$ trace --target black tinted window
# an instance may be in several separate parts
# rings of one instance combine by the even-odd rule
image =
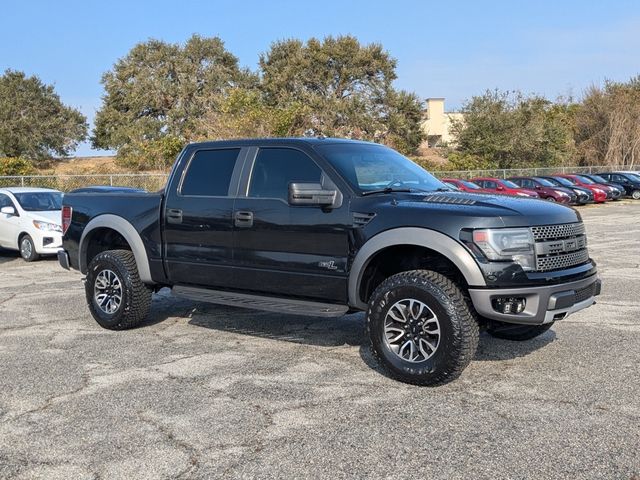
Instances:
[[[191,160],[182,184],[181,191],[181,195],[216,196],[227,196],[232,174],[240,149],[225,149],[223,150],[204,150],[196,152]]]
[[[495,182],[491,181],[484,181],[484,187],[490,189],[495,189],[497,188],[497,184]]]
[[[290,183],[320,183],[321,177],[321,170],[309,156],[297,150],[280,148],[260,149],[254,165],[249,190],[249,197],[278,198],[288,200],[288,188]]]

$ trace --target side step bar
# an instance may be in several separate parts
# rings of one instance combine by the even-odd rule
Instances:
[[[187,298],[192,300],[239,307],[260,310],[282,313],[326,317],[336,317],[345,314],[348,310],[348,306],[309,301],[277,298],[250,294],[238,293],[184,286],[175,286],[172,291],[175,295]]]

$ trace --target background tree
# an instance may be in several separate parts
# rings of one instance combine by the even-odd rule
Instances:
[[[452,132],[456,139],[455,145],[449,153],[449,160],[454,168],[515,168],[558,165],[568,161],[575,152],[572,124],[572,113],[569,105],[562,103],[555,104],[540,96],[526,96],[519,92],[502,92],[495,90],[473,98],[462,107],[465,119],[453,121]]]
[[[606,164],[611,165],[624,165],[630,168],[637,166],[640,161],[640,77],[636,77],[625,83],[612,82],[608,81],[602,88],[595,86],[588,89],[582,102],[574,108],[575,126],[575,138],[581,163],[592,165]]]
[[[25,157],[38,162],[44,161],[55,155],[68,156],[86,136],[88,126],[85,118],[78,110],[64,105],[55,91],[53,86],[44,84],[37,76],[28,77],[22,72],[7,70],[0,77],[0,156],[11,157]]]
[[[137,45],[108,72],[101,78],[105,91],[103,104],[96,117],[92,141],[94,148],[116,149],[123,164],[146,167],[144,159],[150,150],[157,151],[158,155],[154,166],[172,163],[176,144],[188,142],[197,135],[196,121],[216,106],[211,104],[229,89],[239,86],[255,84],[258,78],[239,67],[237,58],[226,50],[220,38],[203,38],[194,34],[184,45],[172,44],[157,40],[151,40]]]
[[[420,127],[421,115],[415,113],[423,108],[415,95],[394,91],[392,83],[395,78],[396,61],[378,44],[361,45],[354,36],[340,36],[335,38],[330,36],[321,41],[314,38],[305,43],[294,39],[274,42],[268,52],[260,56],[261,89],[264,93],[266,103],[270,106],[287,109],[294,105],[305,105],[308,113],[300,130],[312,129],[321,135],[369,139],[392,143],[406,153],[413,153],[423,138]]]

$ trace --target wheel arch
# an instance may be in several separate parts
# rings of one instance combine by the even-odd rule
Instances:
[[[410,247],[431,251],[443,257],[452,264],[469,286],[486,286],[486,281],[478,265],[471,255],[461,244],[444,234],[433,230],[415,227],[403,227],[382,232],[368,240],[358,252],[352,264],[348,281],[348,288],[349,306],[366,311],[367,306],[366,299],[362,299],[361,290],[364,274],[371,262],[379,255],[389,248]]]
[[[145,246],[138,232],[132,224],[122,217],[111,214],[103,214],[94,218],[88,223],[83,232],[80,240],[78,258],[79,268],[81,272],[86,274],[90,260],[88,257],[90,247],[97,234],[107,231],[113,231],[124,240],[134,256],[140,279],[145,283],[154,283],[151,276],[148,258]]]

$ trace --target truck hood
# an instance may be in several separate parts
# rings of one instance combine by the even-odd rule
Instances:
[[[380,205],[382,211],[390,210],[389,214],[397,215],[399,221],[429,228],[443,222],[461,227],[481,228],[516,227],[555,224],[580,222],[581,218],[578,212],[572,208],[544,200],[532,198],[485,194],[476,194],[464,192],[438,192],[428,193],[423,192],[397,195],[392,198],[386,195],[383,201],[388,205]]]

